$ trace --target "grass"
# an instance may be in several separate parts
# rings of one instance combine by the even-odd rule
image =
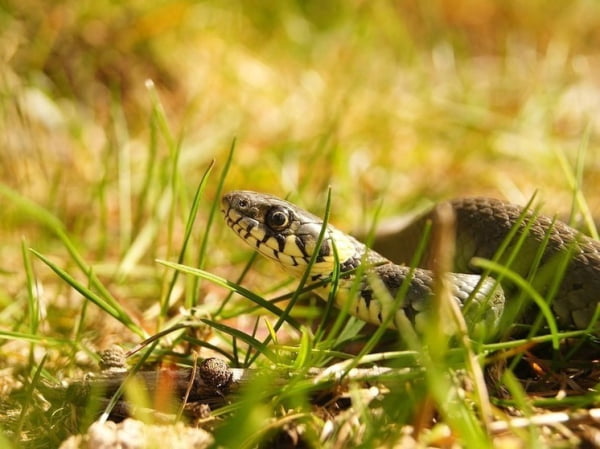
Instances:
[[[194,358],[217,354],[236,366],[256,370],[256,379],[240,399],[214,411],[208,427],[221,447],[275,446],[298,435],[308,447],[379,446],[392,443],[490,447],[518,440],[530,447],[548,447],[554,438],[572,444],[592,441],[598,426],[588,421],[567,437],[552,426],[532,425],[506,433],[489,433],[490,422],[513,416],[542,417],[546,411],[597,407],[596,367],[588,361],[576,372],[582,354],[548,355],[531,344],[562,346],[586,333],[552,331],[546,335],[500,342],[465,341],[430,352],[418,338],[400,340],[346,316],[328,329],[322,316],[337,316],[264,261],[250,255],[220,222],[218,200],[222,191],[241,187],[288,197],[346,231],[370,229],[386,217],[415,210],[442,198],[484,194],[524,204],[536,193],[543,213],[559,215],[597,238],[593,217],[600,217],[598,127],[599,91],[596,78],[599,5],[591,0],[578,0],[565,4],[457,1],[407,2],[295,2],[159,1],[87,4],[69,1],[49,6],[33,0],[26,4],[10,1],[0,7],[0,181],[0,366],[1,374],[0,446],[13,448],[58,447],[66,435],[85,430],[102,406],[90,404],[77,421],[71,404],[48,404],[42,385],[97,370],[98,351],[117,343],[133,353],[129,361],[192,366]],[[311,378],[310,368],[339,368],[390,365],[395,373],[369,385],[351,380],[337,389],[328,377]],[[480,265],[509,278],[505,259]],[[508,360],[508,367],[482,385],[480,366],[488,373]],[[289,371],[296,373],[283,387],[271,381]],[[560,381],[569,375],[572,388],[564,398]],[[358,358],[350,350],[358,341],[365,345]],[[437,327],[430,340],[446,340]],[[530,278],[512,279],[530,289]]]

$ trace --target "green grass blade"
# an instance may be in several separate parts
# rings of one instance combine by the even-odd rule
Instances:
[[[185,334],[180,338],[196,347],[200,347],[205,348],[215,353],[220,354],[231,361],[235,366],[239,366],[238,360],[234,354],[230,354],[227,350],[203,340],[201,340],[187,334]],[[206,323],[201,323],[204,325]]]
[[[251,256],[238,277],[235,282],[236,285],[241,285],[246,275],[250,270],[253,264],[258,257],[259,256],[258,252],[252,252]],[[216,316],[220,316],[227,305],[233,296],[235,292],[231,290],[228,295],[224,299],[221,303],[219,307],[214,314]],[[277,298],[270,301],[273,303],[277,302]],[[284,299],[289,298],[286,294]]]
[[[144,175],[139,196],[137,202],[139,206],[136,210],[136,215],[133,220],[133,231],[138,232],[141,227],[145,212],[152,209],[151,205],[149,204],[150,194],[157,178],[156,174],[156,170],[158,150],[158,128],[156,121],[154,110],[149,118],[149,138],[147,156],[147,163],[144,171]]]
[[[234,138],[233,140],[223,168],[219,177],[215,193],[215,197],[213,201],[205,224],[202,242],[200,247],[196,266],[201,269],[204,268],[208,247],[210,240],[210,234],[215,216],[220,207],[221,196],[223,191],[223,186],[231,165],[236,145],[236,141]],[[199,286],[199,278],[196,278],[191,290],[191,297],[186,299],[186,307],[190,308],[197,305],[197,294]]]
[[[600,236],[596,227],[592,213],[583,193],[583,182],[585,163],[585,157],[589,146],[590,134],[592,130],[592,125],[588,122],[584,130],[577,153],[577,158],[574,171],[568,161],[565,153],[558,148],[554,151],[572,192],[572,206],[570,220],[571,225],[578,211],[581,213],[589,235],[596,240],[600,240]]]
[[[111,102],[111,110],[113,134],[117,162],[116,167],[117,175],[117,190],[119,230],[119,244],[120,252],[127,248],[131,242],[133,233],[132,196],[131,149],[127,143],[130,139],[126,125],[126,119],[118,98]]]
[[[215,284],[235,292],[248,299],[279,317],[283,315],[283,310],[275,306],[270,302],[265,300],[259,296],[247,289],[234,283],[207,271],[172,262],[161,260],[157,260],[157,262],[169,268],[207,280]],[[288,324],[297,329],[300,327],[299,323],[291,317],[288,316],[286,320]]]
[[[29,329],[32,334],[36,334],[39,326],[40,313],[39,300],[37,293],[35,277],[33,273],[33,268],[29,251],[27,249],[28,246],[24,240],[22,240],[21,249],[26,277],[26,281],[27,301],[28,309]]]
[[[78,267],[84,274],[89,275],[91,272],[90,282],[93,288],[97,290],[102,297],[109,302],[114,300],[106,288],[98,279],[79,253],[75,245],[67,235],[64,225],[58,218],[42,207],[15,191],[0,183],[0,195],[4,196],[16,206],[25,214],[29,216],[35,221],[39,223],[55,234],[59,238]]]
[[[108,301],[104,298],[82,284],[76,280],[70,275],[37,251],[30,249],[36,256],[56,273],[56,274],[88,300],[94,303],[104,311],[115,318],[136,334],[140,336],[145,336],[145,331],[134,322],[125,310],[115,301]]]
[[[49,337],[43,335],[20,332],[14,331],[0,330],[0,339],[9,340],[18,340],[32,343],[41,344],[54,347],[63,347],[75,345],[75,342],[69,339],[64,339]]]
[[[42,358],[39,364],[36,368],[31,379],[31,381],[26,387],[25,401],[23,402],[21,412],[20,412],[15,431],[16,435],[20,435],[27,416],[29,410],[32,406],[34,402],[34,392],[38,383],[41,379],[41,373],[43,372],[43,368],[46,362],[48,356],[46,353]]]
[[[552,340],[554,349],[559,349],[558,328],[557,323],[549,306],[545,299],[536,291],[530,283],[521,276],[503,265],[496,262],[480,258],[475,258],[471,261],[473,266],[482,268],[501,275],[514,283],[521,289],[529,295],[539,308],[544,317],[552,335]]]
[[[279,358],[269,349],[267,345],[253,337],[235,328],[207,319],[200,319],[200,321],[219,331],[230,335],[244,342],[261,354],[265,355],[271,362],[276,362]]]
[[[200,203],[200,199],[204,191],[208,177],[214,166],[214,159],[209,165],[203,174],[197,187],[186,223],[183,241],[177,261],[180,265],[184,260],[188,245],[192,234]],[[172,277],[166,292],[161,303],[161,316],[165,316],[170,302],[171,296],[179,275],[179,271],[175,270]]]

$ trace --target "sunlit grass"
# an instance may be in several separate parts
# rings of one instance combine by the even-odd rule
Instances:
[[[485,368],[509,353],[517,361],[531,344],[558,344],[586,332],[560,332],[503,342],[474,341],[472,347],[460,344],[429,355],[418,336],[391,339],[383,329],[372,330],[313,298],[265,262],[250,255],[218,220],[221,191],[240,187],[286,196],[346,231],[363,230],[393,214],[413,211],[444,197],[488,194],[525,205],[535,192],[545,214],[558,214],[597,238],[593,217],[600,217],[598,130],[600,94],[596,78],[599,5],[586,0],[550,5],[545,2],[362,2],[201,2],[69,3],[9,2],[0,9],[0,280],[0,368],[4,379],[0,388],[12,413],[1,413],[0,426],[16,448],[57,446],[68,433],[84,430],[100,408],[90,406],[78,427],[66,407],[55,411],[65,421],[51,421],[39,384],[96,370],[97,351],[118,343],[133,352],[130,362],[168,360],[189,367],[195,356],[218,354],[237,366],[260,370],[256,380],[242,399],[214,412],[219,422],[214,436],[223,447],[249,447],[299,425],[311,446],[378,445],[408,437],[430,445],[456,438],[459,444],[482,448],[494,442],[483,430],[481,392],[463,391],[457,371],[478,382],[472,361]],[[340,411],[345,402],[318,396],[332,381],[308,377],[311,368],[333,365],[344,372],[355,366],[386,365],[399,369],[381,381],[390,391],[365,398],[361,382],[351,382],[345,393],[357,407]],[[495,419],[503,415],[496,407],[515,407],[527,417],[536,413],[535,407],[596,407],[595,390],[561,399],[534,397],[520,385],[515,361],[498,382],[511,393],[509,398],[488,391]],[[511,253],[479,265],[494,275],[510,278]],[[540,433],[532,427],[519,435],[528,445],[538,444]],[[275,375],[295,372],[284,386],[270,384]],[[533,277],[519,276],[512,279],[527,290]],[[363,345],[358,357],[347,349],[358,341]],[[444,391],[451,391],[452,402],[443,403]],[[548,310],[542,323],[553,326]],[[56,431],[45,441],[41,430]],[[445,338],[436,328],[432,341]]]

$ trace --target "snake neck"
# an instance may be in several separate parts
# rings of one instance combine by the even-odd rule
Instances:
[[[326,236],[323,240],[319,253],[311,270],[311,277],[314,281],[333,276],[336,263],[340,275],[356,270],[359,266],[364,265],[367,267],[390,263],[388,259],[368,247],[353,237],[343,232],[332,226],[328,226]],[[286,269],[294,268],[287,265]]]

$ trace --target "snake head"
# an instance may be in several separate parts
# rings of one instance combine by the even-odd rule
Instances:
[[[332,226],[328,226],[322,243],[317,249],[317,241],[323,226],[323,221],[314,215],[286,201],[271,195],[248,191],[233,191],[224,195],[221,201],[222,211],[228,226],[248,244],[263,255],[280,263],[285,269],[296,273],[304,271],[314,253],[319,251],[310,273],[315,278],[332,273],[335,260],[332,241],[334,241],[339,261],[345,262],[357,256],[357,242]]]

